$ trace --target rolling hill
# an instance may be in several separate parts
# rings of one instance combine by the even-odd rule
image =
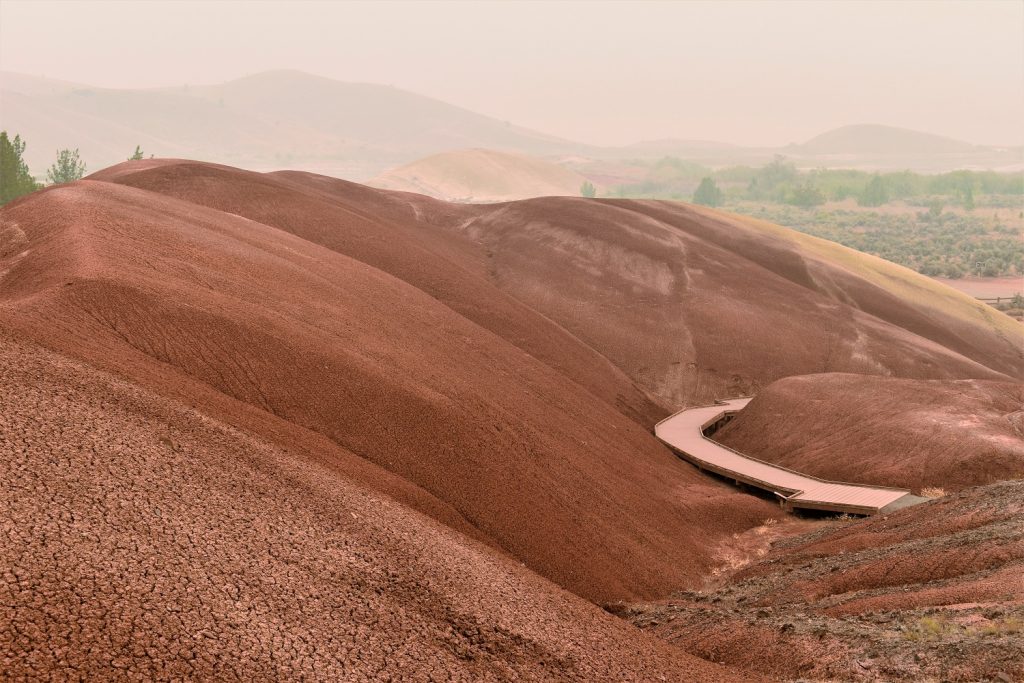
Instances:
[[[448,672],[460,678],[749,680],[619,623],[594,605],[652,600],[699,586],[720,561],[718,547],[783,515],[777,506],[706,477],[671,454],[649,431],[674,408],[766,386],[775,379],[829,370],[898,377],[1006,381],[1024,376],[1018,324],[908,271],[772,226],[675,203],[549,198],[483,205],[456,204],[300,172],[259,173],[183,159],[122,163],[77,182],[32,193],[0,208],[0,446],[6,459],[0,553],[15,560],[1,585],[18,630],[0,630],[6,667],[28,676],[48,667],[99,679],[120,675],[215,678],[371,678],[386,665],[412,676]]]
[[[346,197],[362,214],[285,180],[221,167],[149,162],[150,168],[118,176],[117,168],[72,185],[53,188],[4,208],[5,223],[23,242],[5,263],[5,321],[35,341],[190,404],[274,443],[289,446],[316,438],[388,471],[420,493],[403,493],[419,510],[510,553],[568,589],[597,602],[658,593],[692,580],[708,565],[714,539],[774,514],[770,506],[705,481],[661,447],[644,426],[662,411],[609,361],[478,277],[459,269],[467,258],[416,226],[379,219],[389,198],[359,186]],[[261,222],[230,210],[203,206],[199,200],[245,203],[253,212],[270,211]],[[191,200],[127,185],[168,183]],[[689,517],[720,520],[713,526],[679,523]]]
[[[748,407],[715,436],[720,442],[755,457],[827,479],[904,487],[919,492],[926,487],[950,491],[1012,479],[1024,479],[1024,385],[1018,382],[915,380],[847,374],[828,374],[786,378],[766,387]]]
[[[511,679],[744,681],[750,679],[671,648],[536,575],[516,560],[404,505],[392,477],[340,448],[302,438],[267,413],[283,445],[232,426],[188,405],[23,339],[8,329],[5,299],[0,324],[0,452],[4,459],[0,552],[6,558],[0,588],[4,601],[0,643],[5,678],[256,680],[375,680],[383,671],[413,678],[428,676],[463,681]]]
[[[820,134],[797,146],[795,150],[803,154],[824,155],[853,155],[872,156],[876,155],[909,156],[967,153],[978,149],[975,145],[945,137],[903,128],[881,125],[862,124],[843,126]]]
[[[545,196],[579,196],[586,177],[563,166],[534,157],[481,149],[472,149],[437,154],[388,171],[369,181],[368,185],[385,189],[413,192],[448,201],[487,202],[505,201]]]

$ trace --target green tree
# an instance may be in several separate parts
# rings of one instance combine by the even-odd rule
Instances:
[[[59,184],[71,182],[79,179],[84,176],[86,169],[85,163],[80,160],[78,149],[72,150],[65,149],[59,151],[57,160],[47,172],[47,180],[53,184]]]
[[[6,131],[1,131],[0,136],[0,206],[18,197],[29,193],[39,188],[23,159],[23,155],[26,145],[21,139],[19,135],[15,135],[14,140],[10,140]]]
[[[140,160],[144,159],[144,154],[139,145],[137,145],[134,152],[128,159],[129,161]]]
[[[784,186],[793,183],[799,175],[794,164],[787,162],[785,157],[781,155],[775,155],[772,161],[757,171],[748,188],[748,192],[752,198],[770,198],[784,193]]]
[[[591,198],[596,197],[597,192],[595,186],[589,181],[584,181],[581,186],[580,191],[581,196]]]
[[[858,197],[858,205],[874,207],[880,206],[888,202],[889,196],[885,182],[880,175],[875,174],[867,184]]]
[[[967,185],[964,190],[963,195],[963,206],[966,211],[971,212],[975,207],[975,203],[973,189],[971,185]]]
[[[693,196],[693,203],[714,207],[719,206],[722,200],[722,193],[715,182],[711,177],[704,177],[701,181]]]
[[[794,187],[787,194],[786,199],[786,203],[797,206],[808,208],[821,205],[825,202],[825,195],[809,181]]]

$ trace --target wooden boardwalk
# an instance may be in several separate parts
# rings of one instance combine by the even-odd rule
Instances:
[[[744,455],[708,438],[746,405],[751,399],[744,398],[723,402],[717,405],[683,410],[658,423],[655,428],[656,436],[684,458],[701,468],[741,483],[774,493],[785,509],[801,508],[869,515],[888,509],[894,509],[920,501],[907,490],[876,486],[827,481],[803,474]]]

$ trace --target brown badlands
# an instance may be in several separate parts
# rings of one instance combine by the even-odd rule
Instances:
[[[0,447],[3,458],[3,670],[31,677],[46,671],[105,678],[374,678],[387,669],[426,679],[430,672],[467,678],[749,680],[668,645],[592,605],[655,599],[696,587],[721,563],[721,546],[782,515],[775,505],[704,477],[664,449],[649,428],[673,409],[760,388],[782,377],[828,371],[1007,384],[1024,376],[1023,345],[1015,322],[908,272],[732,217],[668,203],[543,199],[484,206],[457,205],[297,172],[260,174],[190,161],[124,163],[76,183],[35,193],[0,209],[0,363],[4,373]]]
[[[1024,479],[1024,384],[975,380],[943,381],[901,379],[842,374],[829,374],[788,378],[775,383],[757,396],[746,409],[715,436],[716,440],[751,456],[823,478],[909,488],[918,493],[923,489],[959,490],[971,486],[1013,479]]]

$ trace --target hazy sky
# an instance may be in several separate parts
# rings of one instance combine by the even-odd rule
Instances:
[[[774,145],[803,140],[829,128],[849,123],[882,123],[919,129],[979,143],[1024,144],[1024,2],[739,2],[517,3],[163,2],[55,2],[0,0],[0,68],[110,87],[134,87],[213,83],[269,69],[294,68],[342,80],[391,84],[522,125],[585,142],[611,144],[666,137],[724,140],[733,143]]]

